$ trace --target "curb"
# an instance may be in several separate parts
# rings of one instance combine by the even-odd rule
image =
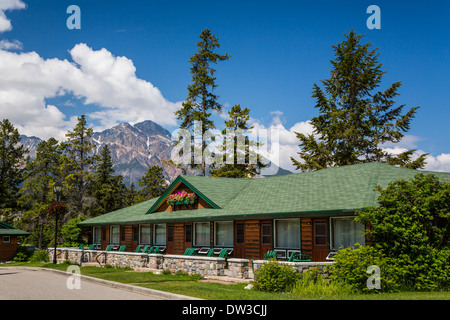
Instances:
[[[92,277],[80,274],[79,276],[85,281],[113,288],[120,289],[136,293],[150,295],[158,295],[158,296],[168,300],[203,300],[203,299],[172,293],[158,290],[141,287],[133,285],[116,282],[97,278]],[[35,267],[0,267],[0,270],[5,269],[18,269],[49,272],[69,276],[74,274],[74,273],[58,270],[45,268]]]

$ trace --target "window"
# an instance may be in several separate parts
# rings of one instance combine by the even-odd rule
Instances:
[[[332,237],[332,245],[333,249],[338,249],[341,247],[354,247],[356,243],[365,244],[364,231],[364,225],[355,221],[354,217],[331,217]]]
[[[245,243],[245,232],[244,223],[237,223],[236,226],[236,243],[241,244]]]
[[[157,245],[166,245],[166,224],[155,224],[154,227],[154,244]]]
[[[111,226],[110,233],[110,243],[117,244],[119,244],[120,240],[119,242],[120,230],[120,226]]]
[[[93,244],[100,244],[101,242],[101,227],[94,227],[93,230]]]
[[[195,241],[194,245],[197,246],[210,246],[210,224],[211,223],[208,222],[204,223],[194,223],[194,241]]]
[[[296,249],[300,248],[300,219],[282,219],[278,220],[275,220],[275,247],[280,248],[296,248]]]
[[[133,242],[137,242],[139,239],[139,228],[137,226],[133,226]]]
[[[192,224],[186,224],[185,227],[185,242],[188,243],[192,243]]]
[[[10,243],[10,236],[3,236],[2,239],[2,243]]]
[[[232,221],[228,221],[226,222],[216,222],[215,225],[215,246],[224,247],[232,247],[233,245],[233,223]]]
[[[269,222],[262,222],[262,244],[271,244],[272,242],[271,236],[272,232],[272,224]]]
[[[151,240],[150,235],[150,225],[141,225],[140,228],[140,241],[138,241],[142,244],[150,244]]]
[[[121,234],[120,240],[122,241],[125,241],[126,239],[126,227],[122,227],[120,228]]]
[[[318,220],[314,221],[314,245],[319,246],[323,246],[327,245],[327,227],[326,229],[327,222],[324,220]]]
[[[167,241],[169,242],[173,242],[174,240],[174,227],[173,225],[169,225],[168,227],[167,225]]]

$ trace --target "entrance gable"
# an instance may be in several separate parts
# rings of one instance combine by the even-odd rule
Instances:
[[[184,205],[180,205],[179,209],[177,210],[190,209],[215,208],[216,209],[221,208],[208,198],[201,192],[193,186],[180,175],[168,188],[164,193],[154,204],[148,211],[147,214],[158,212],[167,211],[174,211],[174,209],[167,201],[170,195],[175,194],[179,192],[191,193],[195,194],[196,198],[196,203],[188,206]]]

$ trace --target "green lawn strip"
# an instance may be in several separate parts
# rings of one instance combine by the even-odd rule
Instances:
[[[174,275],[156,274],[149,272],[135,272],[125,268],[114,268],[90,266],[81,267],[81,274],[106,280],[137,285],[148,288],[210,300],[318,300],[400,300],[450,300],[450,292],[407,292],[371,294],[358,294],[335,296],[319,296],[315,297],[295,295],[287,293],[269,293],[244,289],[247,283],[231,284],[224,284],[198,281],[198,276],[190,276],[185,274]],[[44,264],[34,263],[9,263],[7,264],[0,264],[0,266],[41,267],[67,271],[68,264],[59,264],[55,266],[51,263]]]

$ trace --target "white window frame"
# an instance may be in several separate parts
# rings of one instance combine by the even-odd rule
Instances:
[[[151,243],[151,226],[150,224],[147,224],[143,225],[139,225],[139,244],[146,244],[150,245]],[[142,229],[143,227],[148,228],[149,232],[148,237],[148,242],[144,241],[142,241]]]
[[[338,250],[340,248],[336,248],[335,243],[335,236],[334,223],[333,223],[335,219],[355,219],[355,216],[342,216],[340,217],[330,217],[330,227],[329,225],[330,231],[329,229],[330,237],[330,248],[334,250]],[[365,245],[365,238],[363,234],[362,243],[358,243],[361,245]],[[363,226],[363,230],[366,228],[361,224]],[[355,221],[355,223],[359,223],[357,222]]]
[[[165,246],[167,242],[167,224],[165,223],[161,223],[163,224],[153,224],[153,245],[156,245]],[[160,243],[156,241],[158,235],[157,234],[157,226],[165,226],[163,227],[164,231],[164,243]]]
[[[93,227],[93,244],[101,244],[102,236],[102,227],[98,226],[97,227]],[[98,229],[98,233],[97,231]]]
[[[116,245],[120,244],[120,225],[115,225],[110,227],[110,243],[112,244],[116,244]],[[117,229],[118,230],[116,234],[115,235],[113,229]],[[117,236],[117,240],[116,242],[114,238],[116,236]]]
[[[283,219],[274,219],[273,222],[273,236],[274,236],[273,240],[274,250],[275,248],[280,249],[290,249],[297,250],[301,249],[301,222],[300,218],[287,218]],[[298,242],[299,240],[299,246],[297,247],[286,247],[278,246],[277,239],[278,241],[277,234],[278,230],[277,227],[278,221],[285,221],[288,220],[297,220],[299,225],[299,237]]]
[[[233,221],[216,221],[214,227],[214,246],[217,247],[234,247],[234,225]],[[221,244],[218,243],[217,238],[218,234],[217,233],[218,228],[217,227],[218,224],[226,224],[224,223],[232,225],[231,226],[231,236],[230,241],[229,243]]]
[[[210,229],[210,222],[194,222],[193,225],[193,246],[202,247],[209,247],[210,245],[210,236],[211,238]],[[197,228],[196,226],[202,224],[207,224],[208,235],[208,239],[207,244],[201,244],[197,243]]]
[[[9,236],[2,236],[2,243],[11,243],[11,237]]]

